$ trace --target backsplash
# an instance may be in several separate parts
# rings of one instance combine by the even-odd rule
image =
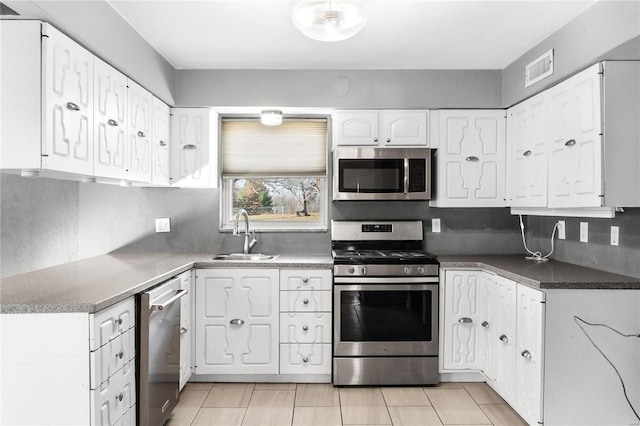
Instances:
[[[538,250],[546,254],[550,249],[550,237],[555,223],[559,220],[565,220],[566,228],[566,240],[555,240],[555,249],[552,259],[594,268],[629,276],[640,278],[640,213],[640,208],[627,209],[622,213],[616,213],[616,217],[612,219],[598,219],[551,217],[539,217],[529,216],[526,221],[527,243],[532,251]],[[610,226],[618,226],[620,234],[619,239],[619,246],[610,245]],[[588,243],[580,243],[580,222],[588,222]]]

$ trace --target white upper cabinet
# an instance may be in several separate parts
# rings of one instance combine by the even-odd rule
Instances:
[[[431,112],[431,129],[437,136],[437,161],[436,196],[429,205],[440,207],[505,207],[505,110],[441,110]]]
[[[370,146],[374,147],[395,146],[415,146],[428,147],[428,111],[411,111],[392,110],[388,111],[347,111],[335,113],[334,145]]]
[[[170,184],[170,107],[155,97],[153,97],[152,106],[152,136],[151,140],[152,148],[152,174],[151,181],[153,184],[167,186]]]
[[[127,173],[128,179],[135,181],[151,182],[151,157],[152,107],[153,97],[148,91],[129,79],[128,84],[128,114],[129,120],[127,139],[128,137]]]
[[[507,163],[507,174],[510,186],[508,197],[508,205],[515,207],[547,207],[547,129],[544,122],[548,107],[548,93],[542,93],[527,100],[507,110],[507,132],[509,151],[509,159]]]
[[[128,100],[127,77],[96,57],[94,65],[94,165],[95,176],[122,179],[126,179],[126,155],[128,145],[127,130],[127,114]]]
[[[209,108],[171,108],[171,181],[173,186],[186,187],[215,187],[217,182],[217,114]]]

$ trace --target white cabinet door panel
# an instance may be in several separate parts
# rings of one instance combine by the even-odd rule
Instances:
[[[151,183],[158,185],[163,185],[168,186],[170,182],[170,107],[155,97],[153,97],[152,104],[152,135],[151,139],[152,147],[152,174]]]
[[[90,397],[92,409],[92,420],[91,424],[108,425],[114,425],[135,403],[135,370],[134,363],[129,363],[103,383],[97,389],[90,391]]]
[[[90,354],[92,371],[91,378],[91,389],[95,389],[99,385],[105,381],[116,372],[135,359],[135,328],[132,328],[125,332]]]
[[[135,322],[135,303],[132,297],[117,304],[89,316],[90,324],[90,341],[91,339],[90,349],[94,350],[114,339],[134,326]]]
[[[328,290],[301,290],[297,291],[280,291],[280,308],[281,312],[331,312],[332,308],[332,292]]]
[[[280,343],[330,343],[332,334],[331,317],[330,313],[290,313],[280,313]]]
[[[427,146],[428,142],[428,122],[427,118],[428,114],[426,111],[383,111],[380,116],[381,134],[383,140],[379,141],[381,146]]]
[[[45,125],[44,136],[42,142],[43,168],[87,175],[93,175],[93,76],[94,57],[91,53],[48,24],[43,24],[43,32],[47,35],[43,39],[43,102]]]
[[[191,286],[191,271],[187,271],[181,274],[181,289],[187,291],[188,295],[180,300],[181,306],[180,335],[180,390],[185,386],[192,374],[192,345],[193,333],[191,321],[192,311],[193,290],[195,286]]]
[[[341,112],[336,114],[335,118],[336,132],[336,145],[360,145],[364,146],[368,145],[373,146],[378,146],[378,112]]]
[[[318,343],[308,344],[302,344],[291,343],[280,345],[280,374],[331,374],[332,355],[331,354],[331,344]]]
[[[495,286],[493,292],[493,331],[491,335],[494,379],[493,384],[495,389],[509,404],[513,404],[515,396],[515,366],[516,336],[516,283],[500,276],[496,276]]]
[[[332,273],[330,269],[315,270],[313,269],[284,269],[280,271],[280,290],[332,290]]]
[[[170,129],[171,135],[171,185],[187,187],[215,187],[217,180],[217,168],[216,159],[217,147],[215,142],[217,138],[217,115],[208,108],[172,108]]]
[[[128,180],[141,182],[151,182],[151,163],[152,101],[153,97],[149,92],[131,80],[128,80],[128,117],[129,115],[128,136],[127,171]]]

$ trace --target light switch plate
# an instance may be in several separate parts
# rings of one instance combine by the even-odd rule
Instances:
[[[156,218],[155,222],[156,228],[156,232],[159,233],[166,233],[170,232],[170,219],[171,218],[168,217],[164,218]]]
[[[564,220],[559,220],[558,223],[558,230],[557,228],[558,234],[558,239],[563,240],[566,238],[566,225]]]
[[[580,222],[580,242],[588,243],[588,222]]]
[[[432,221],[432,232],[437,233],[441,232],[441,220],[438,218],[433,218]]]
[[[618,246],[619,244],[619,227],[617,226],[611,226],[610,244],[614,246]]]

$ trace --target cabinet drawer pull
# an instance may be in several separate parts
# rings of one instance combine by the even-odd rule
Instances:
[[[244,324],[245,323],[244,320],[240,319],[232,319],[230,322],[231,325],[240,325],[240,326]]]
[[[307,299],[303,299],[303,303],[304,305],[308,305],[309,304],[309,300]]]
[[[390,137],[389,139],[388,137],[386,140],[386,143],[390,143],[391,141]]]
[[[479,160],[480,159],[476,156],[469,156],[464,160],[471,162],[478,162]]]
[[[303,357],[302,360],[304,363],[308,363],[309,359],[308,357]]]
[[[524,350],[520,355],[526,359],[530,360],[532,357],[531,353],[527,350]]]
[[[304,330],[302,331],[308,331],[308,327],[307,325],[303,325],[302,329]]]
[[[576,141],[575,139],[571,139],[567,141],[566,141],[564,145],[568,147],[570,147],[576,145]]]
[[[116,358],[121,359],[123,359],[124,355],[124,351],[122,350],[121,350],[116,354]]]
[[[508,343],[508,337],[504,334],[500,336],[499,339],[501,341],[504,343]]]
[[[73,111],[80,111],[80,107],[76,104],[72,102],[67,102],[66,104],[66,108]]]
[[[308,277],[305,277],[301,280],[305,283],[308,283],[309,280]]]
[[[188,145],[184,145],[183,148],[185,150],[192,150],[197,149],[196,145],[192,144],[186,144]]]
[[[117,318],[115,321],[117,325],[122,325],[123,320],[121,319],[123,318]]]
[[[376,143],[378,142],[378,138],[377,137],[372,140]]]
[[[531,150],[528,150],[524,152],[523,155],[524,156],[530,156],[532,154]]]
[[[458,322],[462,324],[472,323],[474,321],[470,318],[466,317],[461,317],[463,318],[459,318]]]
[[[489,323],[487,321],[483,321],[481,324],[481,326],[485,328],[489,328]]]
[[[116,397],[117,402],[118,401],[122,401],[124,397],[123,392],[119,393]]]
[[[117,127],[119,126],[119,124],[116,120],[112,119],[108,119],[107,122],[110,126]]]
[[[180,332],[180,334],[186,334],[188,331],[188,329],[184,327],[181,327]]]
[[[161,140],[159,143],[159,145],[163,147],[168,145],[167,144],[166,142]]]
[[[137,133],[137,137],[138,136],[143,138],[147,136],[146,135],[143,131],[138,131]]]

